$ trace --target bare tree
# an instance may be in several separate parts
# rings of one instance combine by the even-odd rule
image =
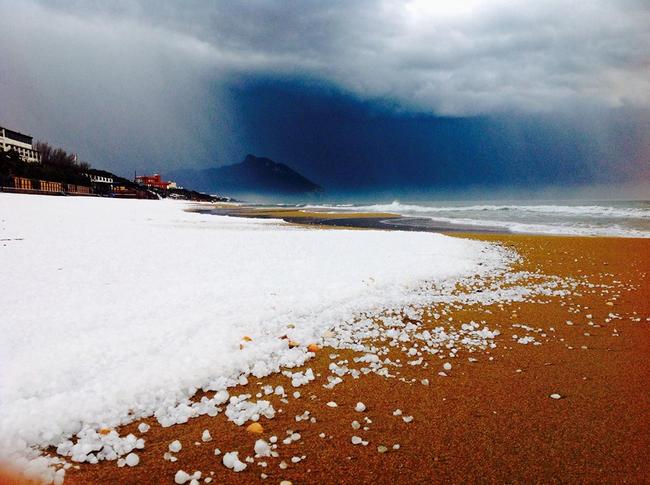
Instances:
[[[87,162],[78,163],[77,158],[75,154],[68,153],[64,150],[60,148],[54,148],[46,142],[38,141],[36,144],[36,148],[39,152],[41,157],[41,162],[46,165],[54,166],[62,168],[78,168],[86,171],[90,166]]]

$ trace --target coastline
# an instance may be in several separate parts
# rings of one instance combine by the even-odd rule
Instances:
[[[215,417],[202,416],[171,428],[162,428],[152,419],[139,467],[118,469],[114,461],[68,469],[65,483],[171,483],[177,470],[200,471],[218,483],[260,483],[260,473],[267,474],[269,484],[289,479],[295,483],[343,483],[353,476],[355,483],[489,482],[645,482],[650,476],[647,458],[650,405],[646,395],[650,372],[645,363],[650,350],[650,311],[648,274],[650,270],[650,241],[642,239],[549,236],[467,234],[458,236],[486,240],[513,248],[524,258],[512,270],[576,279],[581,285],[564,297],[540,297],[532,301],[446,309],[455,322],[475,321],[498,327],[502,335],[496,350],[476,354],[476,363],[469,363],[466,352],[457,358],[448,377],[439,377],[440,361],[431,357],[431,368],[404,366],[399,371],[406,382],[370,374],[359,379],[346,379],[331,390],[323,388],[333,352],[352,362],[354,352],[325,348],[301,369],[313,368],[316,380],[298,389],[303,397],[273,404],[282,410],[273,420],[263,420],[265,438],[275,434],[281,441],[289,430],[300,432],[301,440],[281,447],[281,459],[289,463],[286,469],[278,468],[279,459],[269,458],[267,468],[252,464],[240,475],[227,470],[212,450],[239,450],[242,457],[250,454],[258,435],[251,435],[219,415]],[[257,393],[262,385],[287,385],[286,377],[275,374],[231,391]],[[518,344],[511,337],[523,331],[512,323],[534,327],[540,346]],[[162,460],[168,444],[178,438],[184,445],[176,463]],[[354,432],[349,423],[362,417],[370,418],[369,431]],[[407,424],[391,414],[399,407],[415,419]],[[350,436],[359,434],[369,441],[368,447],[350,444]],[[308,410],[317,422],[297,422],[294,418]],[[363,401],[368,409],[362,416],[353,410],[356,401]],[[201,444],[201,432],[209,428],[213,441]],[[120,429],[120,433],[137,432],[137,422]],[[291,456],[307,456],[298,464],[290,463]],[[334,410],[324,405],[331,399],[339,404]],[[388,453],[377,453],[378,445],[389,447]],[[562,395],[560,400],[549,399],[553,392]],[[422,322],[425,327],[439,324],[430,320]]]

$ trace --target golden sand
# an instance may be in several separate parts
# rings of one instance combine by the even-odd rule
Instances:
[[[531,302],[461,308],[452,314],[454,322],[481,321],[502,332],[496,349],[474,355],[478,361],[471,364],[461,350],[448,377],[439,377],[440,359],[431,357],[430,368],[404,366],[399,371],[404,379],[388,379],[372,374],[354,380],[348,376],[332,390],[323,388],[332,351],[351,361],[354,353],[324,348],[307,364],[320,378],[298,389],[302,397],[285,403],[270,399],[278,412],[273,420],[262,419],[264,439],[276,434],[281,442],[289,430],[301,433],[300,441],[279,446],[280,458],[266,458],[267,468],[250,463],[244,472],[234,473],[223,466],[213,450],[240,451],[240,458],[253,455],[254,441],[261,437],[231,423],[224,415],[199,417],[184,425],[162,428],[150,418],[151,429],[145,436],[146,448],[139,453],[141,463],[133,468],[118,468],[113,461],[67,470],[66,484],[145,484],[172,483],[176,470],[200,471],[214,483],[278,483],[283,480],[300,483],[399,483],[532,482],[649,483],[650,479],[650,320],[650,240],[630,239],[486,235],[468,237],[499,242],[517,250],[524,257],[514,270],[538,271],[543,274],[570,277],[602,286],[592,289],[585,285],[569,296],[544,298],[545,303]],[[546,337],[540,346],[515,344],[511,337],[520,330],[511,326],[514,321],[542,329]],[[284,385],[288,392],[294,392],[285,376],[274,375],[231,390],[231,394],[258,393],[261,384]],[[184,446],[175,464],[162,459],[169,443],[178,438]],[[368,431],[353,431],[351,421],[369,417]],[[399,408],[414,419],[408,424],[392,413]],[[368,446],[352,445],[351,436],[357,434],[369,442]],[[139,435],[136,422],[118,431]],[[294,419],[309,410],[316,423]],[[201,443],[202,430],[208,429],[214,441]],[[363,414],[353,410],[359,400],[368,407]],[[307,456],[301,463],[291,464],[291,456]],[[334,400],[339,406],[333,409],[324,404]],[[561,394],[562,400],[550,399],[552,393]],[[389,451],[379,454],[377,446],[385,446]],[[281,460],[289,464],[285,470],[278,467]],[[622,317],[610,319],[610,312]]]

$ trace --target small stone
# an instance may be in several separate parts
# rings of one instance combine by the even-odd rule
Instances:
[[[444,370],[446,371],[450,371],[452,369],[452,365],[448,362],[445,362],[443,365]]]
[[[182,448],[182,445],[180,441],[176,440],[171,443],[168,446],[169,451],[175,453],[179,452]]]
[[[138,429],[140,433],[147,433],[150,428],[150,426],[146,423],[143,422],[138,425]]]
[[[357,430],[361,428],[361,426],[359,422],[355,420],[355,421],[352,422],[351,425],[353,429]]]
[[[212,440],[209,430],[205,429],[202,434],[202,436],[201,438],[203,442],[208,442]]]
[[[360,412],[364,412],[366,409],[366,407],[364,403],[362,402],[358,402],[355,407],[355,411]]]
[[[264,430],[262,425],[258,422],[254,422],[247,426],[246,431],[250,433],[259,434],[263,433]]]
[[[552,399],[558,400],[562,398],[562,396],[561,395],[557,393],[554,393],[549,396]]]
[[[362,443],[363,442],[362,438],[361,438],[357,436],[352,436],[351,441],[353,445],[357,445]]]
[[[337,403],[336,402],[331,401],[325,404],[330,408],[334,408],[338,407]]]
[[[378,453],[385,453],[389,450],[388,449],[387,447],[383,445],[379,445],[377,448]]]

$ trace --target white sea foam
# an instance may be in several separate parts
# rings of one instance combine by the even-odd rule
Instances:
[[[395,201],[389,204],[346,206],[310,206],[321,210],[336,211],[351,211],[387,212],[455,225],[471,226],[522,233],[591,236],[644,237],[650,237],[650,205],[627,206],[623,204],[613,205],[539,205],[489,204],[428,205],[406,204]],[[392,225],[409,224],[415,221],[386,221]]]
[[[650,219],[650,209],[640,208],[625,208],[597,205],[478,205],[434,206],[403,204],[397,201],[387,204],[381,204],[353,207],[357,210],[365,210],[377,212],[420,213],[461,212],[495,212],[502,211],[527,212],[565,217],[623,218],[627,218]]]

